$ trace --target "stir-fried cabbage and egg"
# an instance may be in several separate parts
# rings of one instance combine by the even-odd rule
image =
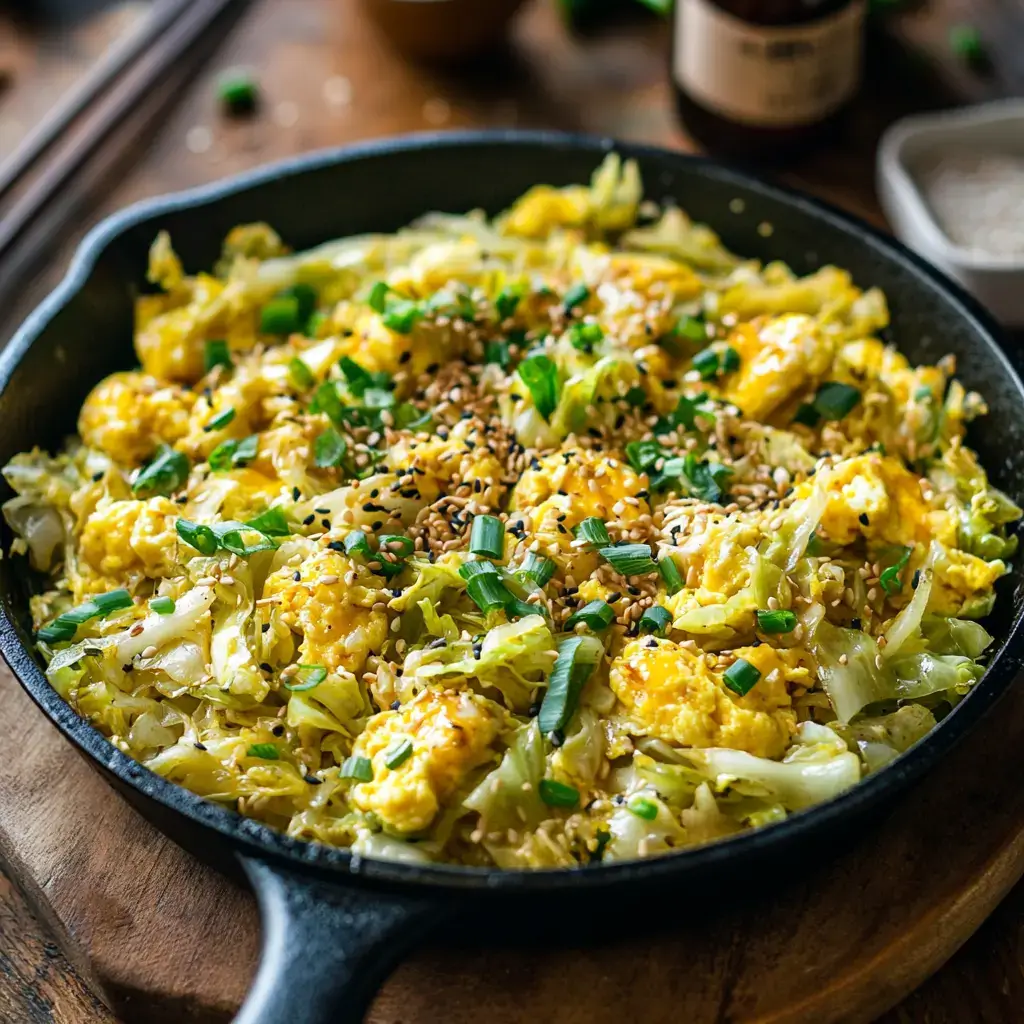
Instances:
[[[884,297],[831,266],[799,279],[784,266],[739,260],[680,210],[643,207],[637,167],[609,156],[588,187],[534,188],[499,218],[430,214],[397,235],[359,235],[293,255],[265,224],[235,229],[214,272],[186,275],[165,235],[155,240],[148,274],[159,292],[138,299],[135,347],[141,366],[100,381],[81,408],[78,433],[56,457],[37,450],[15,457],[3,472],[16,495],[3,506],[17,553],[51,580],[31,605],[51,684],[121,749],[167,779],[291,834],[381,857],[519,868],[570,867],[654,855],[765,825],[838,794],[910,747],[977,682],[991,637],[980,624],[1016,546],[1017,505],[990,485],[963,433],[985,404],[955,380],[953,360],[916,368],[878,336],[888,322]]]

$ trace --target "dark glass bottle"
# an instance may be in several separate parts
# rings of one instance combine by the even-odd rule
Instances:
[[[713,152],[744,160],[779,161],[804,151],[832,135],[861,82],[865,0],[675,0],[672,73],[680,114],[690,134]]]

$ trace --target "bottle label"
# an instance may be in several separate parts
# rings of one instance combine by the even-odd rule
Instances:
[[[708,0],[677,0],[674,74],[679,87],[706,109],[739,123],[767,127],[799,126],[821,120],[848,100],[856,90],[860,80],[865,0],[856,0],[840,11],[814,22],[790,26],[756,26],[724,12]]]

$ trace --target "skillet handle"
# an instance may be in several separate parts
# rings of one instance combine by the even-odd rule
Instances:
[[[247,857],[239,858],[257,897],[262,920],[263,942],[259,967],[254,982],[234,1024],[358,1024],[393,966],[447,915],[444,904],[436,900],[347,887],[303,876],[281,867]]]

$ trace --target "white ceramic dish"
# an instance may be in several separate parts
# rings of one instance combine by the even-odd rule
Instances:
[[[983,256],[953,243],[937,223],[920,188],[917,173],[922,164],[947,150],[961,148],[983,149],[1024,158],[1024,100],[1014,99],[926,115],[912,116],[896,122],[883,136],[877,155],[877,184],[880,200],[895,234],[906,244],[958,281],[1008,326],[1024,327],[1024,257]]]

